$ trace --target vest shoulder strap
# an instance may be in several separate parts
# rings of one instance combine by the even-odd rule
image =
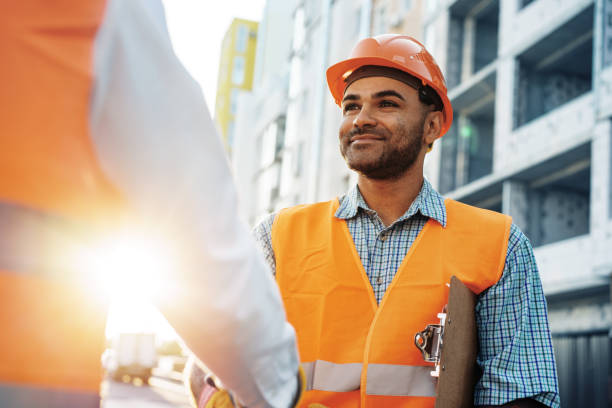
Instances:
[[[486,271],[485,275],[491,278],[491,285],[499,280],[504,268],[512,218],[507,215],[461,203],[447,198],[445,202],[447,213],[447,223],[443,237],[443,247],[446,259],[451,260],[473,260],[473,267],[477,269],[482,266]],[[469,288],[476,293],[480,293],[483,289],[477,289],[464,281]]]
[[[307,238],[299,235],[308,233],[307,242],[315,247],[320,243],[312,241],[314,240],[323,242],[324,238],[328,235],[332,221],[336,220],[333,216],[339,205],[338,199],[311,204],[300,205],[283,209],[275,217],[272,227],[272,246],[277,256],[283,254],[276,250],[279,248],[279,241],[282,237],[293,236],[297,239]]]

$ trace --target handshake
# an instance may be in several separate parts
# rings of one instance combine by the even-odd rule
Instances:
[[[195,358],[191,357],[185,369],[185,382],[191,396],[194,407],[201,408],[248,408],[242,406],[232,394],[229,390],[224,389],[217,378],[211,373],[209,373],[197,362]],[[295,403],[291,406],[286,408],[299,408],[306,387],[305,374],[300,365],[298,375],[298,393],[295,398]],[[306,408],[327,408],[326,406],[316,403],[310,403]]]

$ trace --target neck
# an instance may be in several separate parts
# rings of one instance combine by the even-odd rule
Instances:
[[[359,174],[358,181],[358,186],[361,194],[368,205],[373,210],[376,212],[386,227],[402,216],[410,207],[418,195],[423,185],[423,168],[416,163],[399,177],[391,180],[377,180],[369,178],[363,174]]]

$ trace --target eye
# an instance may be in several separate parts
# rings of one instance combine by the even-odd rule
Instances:
[[[359,106],[355,103],[349,103],[343,106],[343,112],[347,113],[346,112],[354,110],[359,109]]]
[[[380,106],[383,107],[396,107],[399,105],[395,102],[390,100],[384,100],[380,102]]]

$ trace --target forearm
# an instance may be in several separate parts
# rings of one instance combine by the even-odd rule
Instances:
[[[545,406],[556,407],[560,406],[554,355],[547,317],[547,308],[533,251],[527,239],[514,224],[509,241],[505,268],[499,282],[480,295],[476,310],[476,317],[479,340],[478,364],[483,372],[476,386],[474,398],[476,406],[494,406],[514,400],[506,406]],[[519,402],[532,405],[512,405]]]

